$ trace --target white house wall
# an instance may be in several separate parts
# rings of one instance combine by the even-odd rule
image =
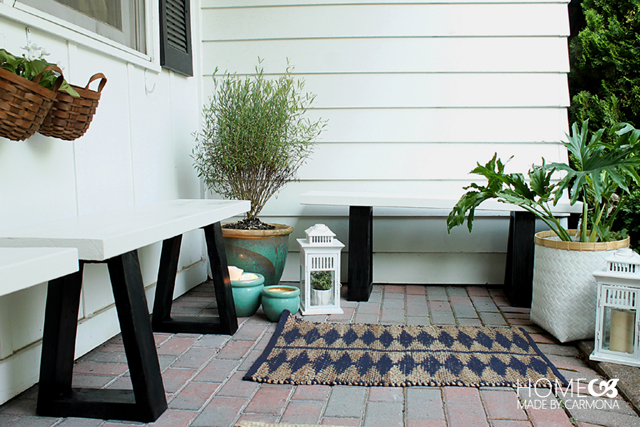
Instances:
[[[299,280],[297,238],[304,237],[304,229],[317,222],[326,223],[348,247],[348,208],[299,205],[299,194],[312,190],[396,191],[459,195],[474,177],[468,173],[479,162],[486,163],[495,152],[504,160],[514,156],[507,166],[510,171],[525,171],[544,156],[548,161],[566,160],[566,151],[559,143],[568,130],[567,109],[569,102],[567,75],[569,68],[567,45],[569,30],[567,0],[362,1],[290,0],[202,0],[202,40],[203,98],[210,96],[213,86],[210,76],[215,68],[241,74],[252,74],[260,56],[266,74],[275,75],[284,71],[288,59],[298,76],[306,80],[305,89],[318,95],[309,116],[329,119],[312,159],[299,172],[300,181],[292,183],[266,205],[261,218],[294,226],[284,280]],[[471,235],[464,226],[446,233],[446,211],[374,209],[374,281],[379,283],[494,284],[503,283],[508,220],[506,215],[478,217]],[[342,276],[346,280],[346,256]]]
[[[86,135],[73,142],[36,135],[21,143],[0,138],[0,229],[10,228],[177,198],[201,198],[201,187],[190,158],[193,141],[192,133],[200,126],[200,76],[189,78],[160,69],[159,60],[158,1],[148,1],[152,41],[150,58],[140,58],[76,32],[13,6],[13,1],[0,1],[0,46],[15,54],[21,55],[28,38],[51,53],[47,60],[62,64],[66,80],[84,87],[90,76],[101,71],[108,78],[96,114]],[[46,294],[46,283],[0,298],[0,404],[38,382],[41,342]],[[76,356],[82,355],[119,332],[106,264],[90,264],[85,267],[83,291],[80,310]],[[176,293],[181,293],[207,279],[202,232],[191,232],[183,239]],[[138,250],[149,306],[153,303],[160,244]],[[192,22],[194,41],[199,39],[198,2],[194,0],[192,10],[196,11]],[[199,70],[199,43],[195,42],[194,69]],[[97,81],[90,88],[97,89]]]

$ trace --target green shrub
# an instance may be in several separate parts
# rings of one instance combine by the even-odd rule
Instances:
[[[640,123],[640,0],[581,0],[585,26],[571,41],[570,47],[571,67],[569,79],[572,102],[570,109],[570,122],[581,122],[588,118],[592,131],[626,121],[637,127]],[[581,20],[573,16],[574,23]]]

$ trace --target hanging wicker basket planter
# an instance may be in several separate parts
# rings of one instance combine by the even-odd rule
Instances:
[[[70,85],[79,93],[80,97],[74,97],[64,92],[57,92],[56,99],[44,120],[38,131],[41,135],[49,136],[65,140],[74,140],[84,135],[88,129],[91,122],[96,111],[102,90],[106,84],[107,80],[103,73],[97,73],[90,78],[85,88]],[[93,91],[88,88],[93,81],[101,79],[97,91]]]
[[[52,105],[56,97],[56,92],[63,80],[61,69],[55,66],[47,66],[42,73],[38,74],[32,81],[19,76],[7,70],[0,68],[0,136],[16,141],[24,140],[32,136],[40,127]],[[60,74],[54,86],[54,90],[48,89],[38,84],[43,73],[50,70],[54,70]]]
[[[530,319],[562,342],[593,338],[595,330],[596,312],[596,282],[592,273],[605,267],[606,263],[605,259],[619,249],[629,246],[629,238],[617,241],[588,243],[560,241],[553,231],[546,231],[535,234],[535,256],[532,301]],[[577,230],[568,230],[571,236],[575,236]]]

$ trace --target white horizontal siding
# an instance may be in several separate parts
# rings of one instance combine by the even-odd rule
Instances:
[[[480,73],[493,72],[567,72],[569,68],[566,37],[528,37],[488,37],[476,38],[472,37],[402,38],[383,38],[372,40],[368,38],[259,40],[241,41],[212,41],[207,44],[207,55],[203,60],[204,73],[211,73],[217,66],[221,71],[228,70],[242,74],[254,73],[257,57],[265,58],[265,71],[281,72],[281,64],[274,64],[268,59],[288,57],[292,52],[309,51],[306,55],[296,56],[295,69],[296,74],[304,75],[310,73],[397,73],[450,72]],[[407,52],[420,52],[409,56]],[[240,56],[239,60],[233,59],[236,54]]]
[[[215,2],[209,2],[214,7],[203,9],[203,19],[208,24],[203,26],[203,41],[230,40],[249,40],[370,37],[374,38],[397,37],[410,37],[469,36],[474,37],[497,36],[567,36],[569,32],[568,20],[562,15],[566,10],[566,3],[514,3],[495,4],[485,3],[481,4],[459,3],[421,4],[399,3],[373,4],[312,5],[297,7],[254,7],[249,4],[245,7],[215,8]]]
[[[306,81],[305,90],[317,94],[315,108],[329,109],[360,108],[394,108],[398,109],[421,108],[468,108],[487,107],[491,108],[508,107],[520,108],[535,107],[568,107],[569,98],[566,73],[532,74],[513,73],[469,74],[462,73],[406,74],[362,74],[324,74],[303,76]],[[213,81],[208,78],[205,82],[205,93],[212,93]]]
[[[514,155],[509,171],[524,171],[544,157],[549,161],[566,160],[566,152],[559,143],[568,130],[566,108],[569,104],[567,77],[569,67],[566,37],[569,32],[567,1],[490,1],[384,1],[238,0],[202,0],[203,98],[212,92],[211,74],[216,67],[243,75],[253,73],[259,56],[267,76],[281,73],[289,60],[297,75],[306,80],[305,89],[318,95],[309,117],[328,119],[328,124],[311,159],[299,172],[300,181],[291,183],[266,205],[262,217],[267,221],[288,223],[296,228],[290,242],[291,256],[283,279],[298,280],[297,237],[304,237],[304,229],[318,221],[328,224],[348,247],[348,208],[299,205],[300,193],[313,190],[392,191],[461,195],[462,187],[479,178],[468,173],[478,162],[485,163],[496,152],[505,160]],[[481,214],[471,235],[464,227],[447,234],[445,220],[448,212],[431,210],[374,209],[374,281],[382,282],[431,283],[501,283],[503,279],[508,217],[503,214]]]

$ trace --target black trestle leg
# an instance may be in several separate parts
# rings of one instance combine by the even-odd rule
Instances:
[[[135,405],[129,409],[133,412],[126,419],[136,419],[147,422],[154,421],[167,409],[167,404],[148,309],[147,302],[137,252],[132,251],[108,260],[108,266],[114,294],[115,302],[121,328],[121,333],[129,367],[135,400]],[[116,414],[109,414],[109,418],[119,418]],[[119,408],[119,412],[125,408]],[[131,417],[135,414],[136,418]]]
[[[237,317],[228,270],[228,266],[221,225],[218,221],[217,223],[204,227],[206,241],[210,263],[220,322],[220,333],[225,334],[233,334],[237,331],[238,327]]]
[[[368,301],[372,290],[373,280],[373,211],[372,207],[351,206],[349,212],[349,242],[348,265],[348,288],[347,299],[350,301]]]
[[[511,304],[516,307],[531,307],[533,282],[535,219],[534,215],[528,212],[512,212],[510,216],[509,233],[506,266],[505,272],[504,291]]]
[[[37,415],[56,415],[56,400],[60,398],[68,398],[73,394],[71,390],[78,314],[82,284],[83,265],[80,261],[78,272],[53,280],[49,282],[46,303],[38,395]]]
[[[61,417],[73,417],[128,420],[146,422],[153,422],[168,408],[157,355],[137,253],[133,251],[107,261],[124,346],[134,390],[94,389],[71,388],[78,314],[84,262],[80,262],[79,272],[49,282],[43,339],[43,346],[37,410],[38,415]]]
[[[172,332],[165,329],[165,324],[171,324],[171,310],[175,286],[182,235],[163,241],[157,284],[152,317],[152,326],[154,331],[159,332]]]

